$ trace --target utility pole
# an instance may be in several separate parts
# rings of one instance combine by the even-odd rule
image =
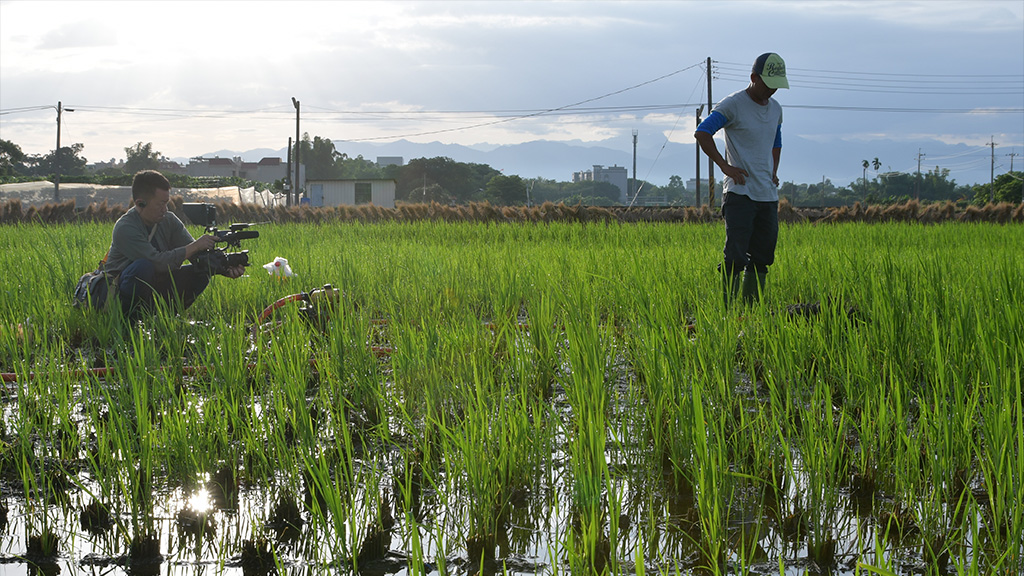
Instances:
[[[56,109],[57,113],[56,119],[57,123],[55,161],[54,196],[53,198],[55,203],[60,203],[60,195],[59,191],[61,174],[61,137],[62,111],[73,112],[73,109],[64,109],[61,102],[59,101]]]
[[[989,144],[991,148],[991,158],[990,181],[990,203],[994,203],[994,148],[996,144],[994,141],[994,136],[992,136]]]
[[[1019,155],[1012,149],[1011,153],[1007,154],[1011,159],[1010,170],[1011,174],[1014,170],[1013,168],[1014,164],[1014,158]],[[1020,179],[1022,183],[1022,204],[1024,204],[1024,179]]]
[[[291,136],[290,138],[289,136],[287,154],[287,165],[285,189],[286,206],[291,206],[292,202],[292,156],[293,150],[292,152],[293,145]]]
[[[917,201],[920,201],[920,193],[921,171],[921,160],[926,155],[921,152],[919,147],[919,152],[917,156],[917,177],[915,181],[915,196]]]
[[[634,202],[636,200],[636,196],[638,192],[637,183],[637,171],[636,167],[637,159],[637,149],[638,133],[636,129],[632,130],[633,148],[633,179],[630,192]]]
[[[700,177],[701,151],[699,143],[695,143],[696,151],[696,164],[695,162],[696,170],[696,185],[695,206],[699,208],[701,204],[701,190]],[[701,117],[704,107],[702,104],[696,111],[696,125],[699,126],[701,122]]]
[[[706,61],[707,81],[707,108],[710,114],[713,109],[712,90],[712,60],[708,56]],[[708,202],[709,208],[714,209],[715,184],[714,179],[714,163],[709,156],[708,161],[709,172],[708,173],[709,185]]]
[[[300,102],[296,98],[292,97],[292,101],[296,111],[296,130],[294,147],[295,163],[294,169],[295,173],[293,185],[293,192],[295,196],[294,202],[297,206],[299,204],[300,188]]]

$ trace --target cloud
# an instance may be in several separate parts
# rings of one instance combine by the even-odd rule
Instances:
[[[1020,2],[849,1],[697,2],[435,2],[76,2],[0,2],[0,94],[5,109],[63,103],[80,109],[65,116],[68,141],[83,141],[87,158],[123,157],[123,148],[143,140],[169,156],[185,157],[213,149],[283,148],[294,133],[293,96],[302,101],[302,131],[337,141],[397,138],[465,144],[509,144],[531,140],[629,141],[631,129],[640,130],[640,146],[668,141],[692,144],[694,103],[707,101],[704,58],[715,59],[714,99],[745,87],[751,59],[764,50],[777,50],[786,58],[794,77],[794,88],[777,96],[787,110],[784,138],[805,134],[825,144],[851,138],[902,138],[901,134],[936,134],[949,139],[995,133],[999,143],[1021,143],[1019,115],[985,113],[987,107],[1020,107],[1020,92],[1000,95],[993,90],[966,95],[925,90],[937,75],[1020,75],[1024,45]],[[4,136],[33,154],[53,148],[54,113],[47,111],[0,116]],[[912,82],[904,94],[827,83],[824,70],[887,88],[893,79]],[[859,108],[978,108],[978,114],[874,113]],[[506,119],[592,100],[573,113]],[[598,98],[690,66],[694,69],[620,94]]]
[[[47,32],[41,38],[35,49],[50,51],[85,49],[104,47],[112,47],[118,45],[118,35],[116,30],[102,22],[87,20],[73,23],[65,23]]]
[[[849,0],[808,2],[804,0],[770,2],[775,8],[785,12],[826,17],[830,20],[850,21],[867,20],[920,30],[970,32],[974,33],[995,32],[1018,32],[1024,24],[1024,4],[1011,0],[980,1],[966,2],[923,0]]]

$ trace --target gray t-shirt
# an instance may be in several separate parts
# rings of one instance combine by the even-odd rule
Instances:
[[[194,239],[177,216],[171,212],[167,212],[162,220],[153,227],[147,227],[133,206],[117,220],[113,229],[111,244],[104,269],[107,273],[118,274],[134,261],[144,259],[152,261],[157,270],[167,270],[180,267],[185,259],[185,246],[192,243]]]
[[[772,152],[782,120],[782,106],[772,98],[766,105],[757,104],[743,89],[726,97],[714,109],[727,119],[723,127],[725,133],[726,161],[731,165],[744,169],[748,174],[742,186],[726,176],[723,189],[727,192],[743,194],[756,201],[778,201],[778,191],[773,181],[774,162]]]

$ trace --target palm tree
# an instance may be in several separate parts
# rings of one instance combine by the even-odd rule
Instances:
[[[864,190],[866,190],[866,170],[868,169],[869,165],[869,161],[867,160],[863,160],[862,163],[863,172],[862,181],[862,185]]]
[[[881,162],[880,162],[879,158],[875,157],[872,161],[872,166],[875,171],[878,172],[881,166]],[[881,181],[882,185],[882,194],[884,195],[886,191],[887,187],[887,179],[883,178]],[[876,174],[876,180],[879,176]]]

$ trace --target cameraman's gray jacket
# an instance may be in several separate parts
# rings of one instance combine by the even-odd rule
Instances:
[[[112,241],[104,269],[109,275],[117,275],[133,262],[140,259],[152,261],[157,270],[167,270],[180,267],[185,260],[186,246],[195,240],[177,216],[171,212],[167,212],[161,221],[151,229],[146,226],[133,206],[116,221],[112,234]]]

